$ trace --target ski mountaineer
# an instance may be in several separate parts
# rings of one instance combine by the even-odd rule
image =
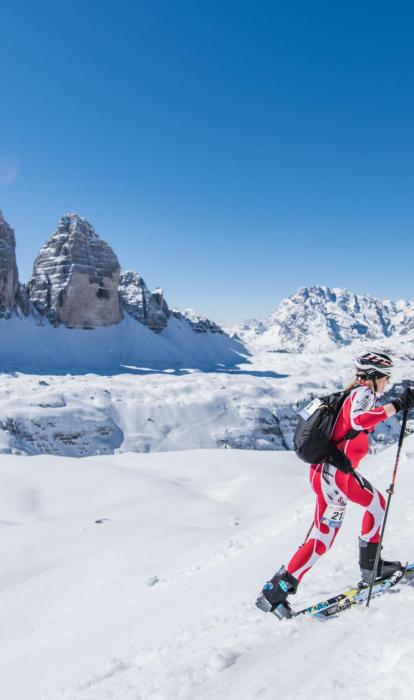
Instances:
[[[359,541],[359,562],[363,583],[370,584],[380,539],[380,531],[385,509],[385,498],[365,477],[358,474],[356,469],[369,450],[368,433],[372,432],[375,426],[400,411],[414,406],[414,390],[406,389],[398,398],[383,406],[376,406],[377,396],[381,395],[390,379],[393,363],[390,355],[375,350],[366,352],[355,358],[356,377],[348,389],[349,393],[338,414],[332,434],[332,440],[350,461],[351,471],[347,473],[327,463],[310,464],[310,484],[317,498],[313,526],[313,535],[302,544],[286,566],[282,566],[264,586],[256,603],[257,607],[266,612],[274,612],[279,618],[290,617],[291,611],[287,596],[295,593],[302,578],[333,544],[343,520],[348,499],[360,505],[365,509]],[[401,562],[384,561],[380,558],[376,578],[385,578],[401,568]],[[352,439],[342,439],[352,429],[360,432]]]

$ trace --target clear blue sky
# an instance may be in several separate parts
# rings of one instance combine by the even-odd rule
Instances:
[[[2,3],[0,54],[0,207],[17,234],[20,277],[27,281],[35,255],[64,212],[75,211],[86,217],[117,252],[123,268],[138,269],[150,286],[163,285],[168,303],[184,308],[192,306],[221,322],[268,314],[283,297],[302,286],[321,283],[392,298],[413,298],[414,132],[414,5],[406,2],[326,2],[202,0],[84,1],[24,2]]]

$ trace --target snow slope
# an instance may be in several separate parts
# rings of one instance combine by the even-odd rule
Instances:
[[[0,364],[2,371],[16,371],[30,373],[79,374],[87,372],[106,373],[118,373],[136,367],[150,367],[159,370],[167,368],[177,369],[183,367],[210,370],[217,367],[232,367],[246,357],[246,350],[240,341],[223,334],[209,333],[196,334],[185,319],[171,318],[165,330],[157,334],[125,313],[123,321],[113,326],[99,327],[88,330],[70,329],[63,326],[55,327],[46,321],[42,325],[32,316],[20,318],[15,314],[9,319],[0,321]]]
[[[310,522],[313,504],[305,467],[290,453],[225,450],[202,450],[171,453],[125,454],[78,459],[49,456],[23,457],[3,454],[0,466],[0,654],[0,696],[8,700],[221,700],[330,699],[334,697],[375,699],[412,697],[414,639],[412,635],[414,589],[407,587],[372,603],[371,609],[356,608],[325,624],[307,618],[282,623],[254,609],[255,596],[263,583],[302,540]],[[361,512],[352,504],[335,546],[305,579],[294,601],[298,607],[338,590],[357,579],[357,535]],[[384,554],[412,560],[414,436],[407,439],[390,516]],[[367,459],[362,471],[383,489],[387,486],[395,455],[395,446]]]

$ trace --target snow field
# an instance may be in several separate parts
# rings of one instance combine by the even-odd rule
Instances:
[[[22,457],[3,454],[0,469],[0,654],[3,668],[0,680],[0,695],[8,700],[176,700],[221,699],[330,698],[336,696],[374,699],[411,696],[414,588],[407,587],[373,601],[369,610],[359,607],[325,623],[304,618],[281,623],[253,607],[260,586],[302,541],[312,516],[313,500],[307,481],[307,468],[291,453],[224,450],[198,450],[172,453],[124,454],[76,459],[51,456]],[[358,580],[357,539],[361,511],[351,504],[335,546],[305,578],[293,603],[299,608]],[[414,437],[407,438],[386,535],[385,556],[412,558]],[[367,459],[362,472],[384,490],[388,484],[396,453],[395,446]]]
[[[0,320],[0,362],[2,370],[41,374],[45,371],[58,374],[91,372],[118,373],[129,367],[149,367],[159,370],[168,368],[177,369],[185,367],[209,370],[219,367],[232,367],[246,358],[246,349],[240,341],[222,334],[204,333],[195,333],[184,319],[171,318],[166,329],[160,335],[154,332],[124,312],[123,320],[115,325],[85,330],[70,329],[63,326],[54,327],[47,320],[40,325],[34,317],[20,318],[15,315],[7,320]]]
[[[0,375],[0,452],[31,454],[45,453],[77,457],[118,452],[142,452],[224,447],[283,450],[290,447],[296,420],[296,402],[306,399],[312,392],[319,394],[340,389],[349,383],[352,370],[352,360],[357,348],[347,347],[319,357],[316,365],[312,354],[257,353],[250,361],[232,369],[205,372],[190,368],[178,370],[141,368],[129,373],[64,375],[15,373]],[[380,426],[375,433],[378,448],[397,439],[400,427],[397,419],[393,418]],[[412,359],[398,359],[393,379],[397,385],[410,376]],[[53,329],[56,333],[68,329]]]

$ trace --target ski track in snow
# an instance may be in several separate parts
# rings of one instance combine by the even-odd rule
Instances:
[[[263,698],[270,700],[276,697],[311,700],[316,697],[327,700],[340,691],[347,697],[373,698],[412,697],[410,685],[414,678],[412,664],[411,619],[392,621],[393,611],[397,614],[401,605],[413,605],[413,590],[399,591],[398,601],[393,597],[375,601],[375,609],[368,612],[362,607],[354,609],[342,617],[325,623],[311,620],[296,620],[279,625],[275,619],[260,620],[249,603],[235,605],[230,614],[213,614],[210,620],[178,633],[173,643],[154,647],[126,662],[115,659],[102,674],[92,677],[54,697],[53,700],[153,700],[229,698]],[[380,628],[380,646],[375,636]]]
[[[412,638],[414,587],[407,586],[372,601],[370,610],[360,606],[326,622],[304,618],[283,622],[257,611],[253,602],[265,577],[271,575],[302,540],[309,524],[313,505],[304,467],[290,453],[211,451],[97,457],[85,459],[6,457],[0,469],[0,505],[3,515],[0,546],[3,569],[0,576],[0,652],[4,665],[0,695],[8,700],[272,700],[279,697],[295,700],[329,699],[338,696],[368,700],[412,696],[414,642]],[[358,574],[356,537],[361,514],[357,507],[350,508],[337,543],[306,578],[292,602],[297,609],[355,582]],[[414,436],[406,444],[387,532],[385,555],[403,558],[412,551]],[[363,472],[385,491],[395,456],[394,447],[368,459]],[[95,526],[94,519],[99,513],[103,523]]]

